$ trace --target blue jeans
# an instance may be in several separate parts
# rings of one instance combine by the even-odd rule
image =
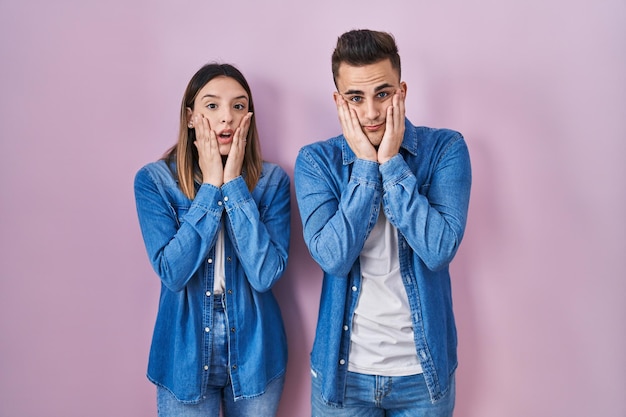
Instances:
[[[228,351],[228,344],[226,336],[227,322],[222,304],[218,300],[213,307],[215,312],[213,330],[212,361],[210,369],[209,383],[205,397],[197,404],[182,403],[175,398],[170,391],[157,385],[157,408],[159,417],[219,417],[221,406],[223,417],[253,416],[257,417],[275,417],[284,384],[284,376],[276,379],[269,383],[266,390],[262,395],[250,398],[234,400],[232,387],[229,376]]]
[[[312,381],[312,417],[452,417],[455,401],[455,386],[454,377],[451,378],[450,389],[444,397],[435,404],[431,403],[429,394],[423,374],[399,377],[389,377],[361,374],[348,372],[345,400],[343,407],[339,408],[325,403],[321,396],[319,380],[313,376]]]

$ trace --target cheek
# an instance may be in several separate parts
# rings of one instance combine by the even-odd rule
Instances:
[[[193,115],[200,115],[202,116],[209,121],[210,126],[215,126],[217,122],[216,115],[215,117],[215,112],[209,112],[206,108],[202,107],[198,108],[200,109],[194,110]]]
[[[244,113],[240,114],[236,114],[233,118],[233,124],[234,128],[239,127],[239,126],[245,115]]]
[[[213,127],[217,126],[219,122],[218,118],[214,112],[203,111],[202,113],[204,117],[208,120],[211,127]]]

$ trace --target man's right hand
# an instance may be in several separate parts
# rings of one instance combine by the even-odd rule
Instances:
[[[362,130],[359,120],[355,111],[351,109],[343,97],[339,94],[335,94],[334,98],[337,106],[338,115],[344,136],[350,147],[357,157],[357,158],[366,160],[377,161],[378,159],[376,150]]]

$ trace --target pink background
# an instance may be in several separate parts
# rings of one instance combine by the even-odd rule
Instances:
[[[407,114],[414,123],[460,130],[466,136],[472,157],[474,182],[466,239],[453,265],[454,298],[460,336],[457,411],[459,417],[626,416],[626,240],[626,121],[626,4],[623,0],[429,1],[318,0],[306,3],[283,0],[261,2],[132,0],[87,1],[3,0],[0,9],[0,416],[41,417],[155,416],[155,391],[144,375],[160,285],[148,262],[136,219],[132,183],[137,168],[158,158],[176,139],[179,104],[187,80],[203,64],[214,59],[236,63],[248,77],[254,92],[265,158],[281,164],[291,176],[298,148],[340,132],[331,96],[330,54],[339,33],[364,26],[394,32],[403,58],[403,79],[408,83]],[[292,246],[289,269],[276,290],[286,320],[290,349],[288,381],[279,416],[297,417],[309,414],[308,356],[314,334],[321,275],[305,249],[294,200]]]

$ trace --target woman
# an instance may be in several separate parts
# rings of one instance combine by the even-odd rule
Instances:
[[[151,348],[147,376],[157,387],[158,416],[218,416],[222,407],[223,416],[274,416],[282,393],[287,356],[286,339],[280,309],[270,289],[284,272],[287,264],[290,227],[290,181],[285,172],[276,165],[262,161],[251,92],[248,84],[241,72],[230,64],[207,64],[190,79],[182,101],[178,142],[159,161],[151,163],[139,170],[135,178],[135,195],[140,226],[150,261],[161,280],[161,295]]]

